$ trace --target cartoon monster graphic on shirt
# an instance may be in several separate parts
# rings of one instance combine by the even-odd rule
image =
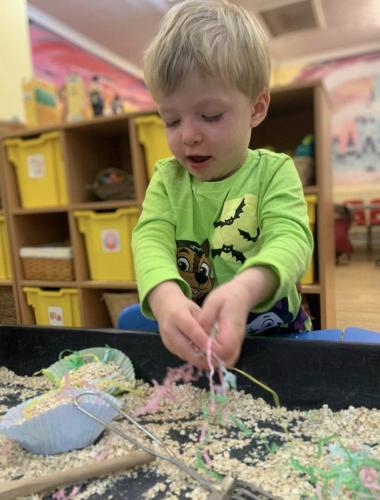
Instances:
[[[206,239],[201,245],[196,242],[187,240],[179,240],[176,242],[177,246],[177,266],[180,274],[184,280],[188,283],[191,288],[192,294],[192,299],[199,304],[201,304],[206,295],[213,289],[214,280],[211,261],[209,257],[209,241]]]
[[[259,239],[260,231],[257,222],[257,196],[251,194],[247,194],[241,198],[229,200],[224,204],[219,220],[215,221],[213,225],[215,229],[212,239],[212,249],[211,254],[213,258],[218,256],[225,260],[238,263],[244,263],[247,258],[254,252],[254,243]]]
[[[289,309],[288,298],[283,298],[276,303],[271,310],[264,313],[250,313],[247,323],[246,332],[248,335],[266,331],[278,327],[286,327],[293,322],[293,317]]]

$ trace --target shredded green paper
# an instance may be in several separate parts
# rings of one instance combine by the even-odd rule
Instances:
[[[380,499],[380,461],[372,456],[370,447],[364,445],[357,449],[349,449],[343,445],[340,439],[334,435],[321,439],[317,444],[316,456],[319,464],[315,466],[303,464],[293,456],[290,463],[294,469],[307,476],[309,481],[317,488],[314,499],[323,500],[332,498],[375,499]]]

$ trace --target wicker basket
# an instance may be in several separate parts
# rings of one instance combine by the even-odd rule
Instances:
[[[70,247],[28,247],[20,249],[20,253],[24,279],[29,280],[56,281],[74,281],[73,259]]]
[[[100,171],[97,175],[94,183],[88,186],[87,189],[91,190],[96,197],[101,200],[117,200],[132,199],[135,197],[135,193],[133,180],[133,176],[121,169],[115,168],[108,168]]]
[[[17,324],[16,310],[12,288],[10,287],[0,287],[0,324],[5,325],[13,325]]]
[[[138,293],[132,292],[128,293],[103,293],[102,295],[107,307],[112,323],[113,327],[116,328],[119,315],[122,310],[126,307],[133,304],[139,303],[139,298]]]

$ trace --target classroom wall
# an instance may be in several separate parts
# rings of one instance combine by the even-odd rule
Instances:
[[[27,17],[26,0],[0,0],[0,17],[1,21],[0,38],[0,119],[6,121],[17,118],[22,122],[24,119],[24,111],[21,86],[24,78],[29,79],[32,74],[32,68]]]
[[[94,75],[98,76],[105,103],[105,111],[109,112],[109,105],[113,97],[117,94],[123,101],[125,110],[129,111],[145,109],[154,107],[154,103],[142,79],[120,69],[101,58],[79,47],[71,42],[33,22],[31,22],[29,27],[32,51],[33,68],[35,76],[43,80],[55,84],[58,89],[62,89],[69,74],[73,73],[81,77],[87,89],[91,87],[91,80]]]
[[[273,84],[285,84],[297,81],[313,79],[322,79],[328,92],[331,106],[332,148],[331,164],[333,169],[334,195],[334,200],[338,203],[348,199],[359,198],[367,202],[376,197],[380,198],[380,51],[311,64],[299,64],[285,65],[275,68],[273,75]]]
[[[355,56],[309,64],[283,64],[274,68],[272,81],[274,85],[309,79],[322,79],[329,93],[332,113],[332,154],[331,161],[334,183],[334,197],[337,202],[356,196],[368,201],[379,193],[380,181],[380,51]],[[70,71],[78,72],[87,83],[94,73],[100,74],[107,92],[111,95],[118,93],[132,106],[140,109],[153,106],[150,96],[141,80],[120,70],[103,60],[91,54],[37,25],[32,23],[28,32],[25,0],[0,0],[0,14],[2,18],[2,28],[0,32],[0,52],[1,56],[0,75],[0,119],[10,119],[16,115],[22,119],[24,115],[21,88],[21,82],[24,77],[30,77],[33,69],[35,75],[54,82],[59,86],[63,84],[65,76]]]

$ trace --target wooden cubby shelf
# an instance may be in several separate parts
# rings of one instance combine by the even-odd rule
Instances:
[[[27,303],[23,287],[39,287],[44,289],[73,288],[78,289],[81,323],[83,327],[100,328],[111,327],[111,320],[102,294],[114,291],[118,293],[136,292],[136,283],[132,281],[91,281],[83,235],[79,231],[74,210],[110,211],[119,208],[140,207],[148,184],[147,166],[142,145],[138,142],[135,118],[156,112],[152,110],[59,125],[52,127],[23,131],[8,137],[27,139],[38,137],[45,133],[55,131],[60,133],[59,141],[64,161],[64,172],[68,203],[60,206],[26,208],[22,206],[15,168],[8,160],[5,145],[2,140],[0,154],[0,183],[2,202],[0,213],[5,215],[9,236],[13,268],[13,281],[8,280],[0,282],[0,287],[9,287],[13,290],[18,320],[22,324],[35,324],[33,310]],[[315,184],[304,188],[305,194],[317,195],[314,267],[314,284],[301,286],[311,311],[316,329],[334,327],[335,320],[333,211],[331,187],[330,138],[327,99],[322,85],[318,81],[272,89],[269,116],[252,134],[251,148],[272,146],[276,151],[293,151],[306,134],[313,134],[315,139]],[[74,277],[73,281],[55,281],[25,280],[19,253],[21,247],[42,245],[65,240],[71,245],[73,253]],[[120,168],[128,175],[133,186],[132,195],[127,199],[107,201],[96,200],[90,188],[99,172],[110,167]]]

